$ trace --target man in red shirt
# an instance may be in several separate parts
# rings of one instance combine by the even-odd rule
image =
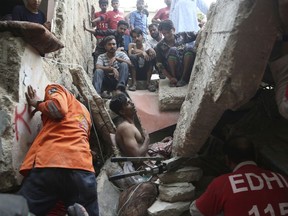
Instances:
[[[108,23],[108,28],[111,29],[115,30],[117,29],[117,25],[120,20],[125,20],[124,16],[125,17],[123,12],[119,11],[119,0],[112,0],[111,3],[113,10],[112,11],[108,11],[105,16],[103,15],[102,17],[104,20],[105,18]]]
[[[35,91],[30,85],[26,94],[28,105],[35,108],[33,112],[38,111],[42,112],[42,117],[43,127],[33,142],[20,168],[20,173],[26,177],[20,190],[18,193],[26,198],[30,211],[36,215],[46,215],[55,205],[57,201],[62,200],[67,208],[77,203],[84,206],[90,216],[98,216],[97,187],[94,168],[92,162],[92,156],[89,144],[89,138],[91,126],[91,120],[89,111],[66,89],[62,86],[57,84],[51,84],[46,87],[44,101],[39,101]]]
[[[169,15],[171,3],[171,0],[166,0],[164,1],[167,6],[167,7],[159,9],[158,11],[152,19],[152,23],[157,24],[159,24],[161,21],[169,19]]]
[[[216,178],[212,182],[208,187],[205,193],[192,203],[190,207],[190,214],[193,216],[215,216],[223,212],[225,216],[245,216],[277,215],[288,215],[288,179],[280,174],[259,168],[254,161],[255,159],[255,152],[252,143],[247,138],[238,136],[231,139],[226,143],[224,145],[224,152],[226,156],[228,166],[234,171],[230,174],[226,174]]]
[[[103,20],[98,20],[97,18],[102,16],[103,15],[104,17],[107,12],[108,2],[108,0],[99,0],[99,6],[101,9],[101,11],[95,12],[92,21],[92,25],[93,27],[96,26],[96,29],[99,30],[107,30],[108,28],[108,23],[105,19]],[[98,45],[100,41],[104,36],[95,35],[95,36],[97,39],[97,45]]]

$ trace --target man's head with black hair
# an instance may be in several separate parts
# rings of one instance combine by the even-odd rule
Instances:
[[[169,7],[171,6],[171,1],[173,0],[164,0],[165,4]]]
[[[145,7],[145,1],[143,0],[137,0],[136,5],[136,7],[138,11],[142,11]]]
[[[108,0],[99,0],[99,7],[100,7],[102,12],[106,12],[107,10],[108,5],[108,3],[109,5]]]
[[[124,35],[126,30],[129,28],[129,24],[124,20],[120,20],[117,25],[117,30],[118,34],[123,35]]]
[[[223,150],[225,155],[227,155],[229,161],[233,162],[234,164],[238,164],[245,161],[255,161],[255,151],[253,143],[246,137],[244,136],[236,136],[232,137],[224,143]]]
[[[158,30],[161,31],[166,30],[164,31],[169,31],[174,29],[175,31],[175,29],[174,25],[172,21],[168,19],[169,20],[165,20],[161,21],[158,27]]]
[[[170,41],[172,41],[176,38],[174,37],[175,29],[173,23],[171,20],[164,20],[162,21],[161,21],[158,27],[158,29],[162,34],[165,40]]]
[[[160,35],[160,33],[158,29],[158,25],[154,23],[153,23],[148,26],[148,27],[150,34],[152,38],[157,39]]]
[[[117,25],[118,28],[120,25],[124,25],[125,26],[128,28],[129,28],[129,26],[128,22],[127,22],[124,20],[120,20]]]
[[[134,43],[138,44],[142,44],[143,42],[143,32],[140,28],[136,28],[132,30],[131,29],[130,35]]]
[[[133,33],[134,33],[138,35],[142,35],[143,37],[143,31],[139,28],[136,27],[137,28],[135,28],[132,30],[131,30],[130,34],[131,38]]]
[[[110,36],[106,36],[103,40],[105,46],[109,41],[110,41],[114,39],[115,40],[116,40],[114,35],[108,35]]]
[[[112,97],[112,98],[109,105],[110,110],[111,110],[118,115],[122,116],[121,115],[120,113],[124,106],[127,102],[127,96],[123,93],[119,93],[121,94],[118,94]]]
[[[111,0],[111,6],[114,8],[112,9],[116,11],[117,9],[118,11],[119,5],[119,0]]]
[[[107,53],[115,53],[117,49],[117,46],[115,36],[111,35],[106,37],[103,39],[104,46]]]
[[[117,94],[114,96],[112,98],[109,105],[110,109],[111,110],[118,115],[124,118],[125,119],[133,119],[133,117],[136,113],[135,107],[133,103],[129,97],[127,97],[127,95],[123,93],[119,93],[121,94]]]

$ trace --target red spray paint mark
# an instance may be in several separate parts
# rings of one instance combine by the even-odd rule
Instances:
[[[31,130],[28,124],[24,119],[23,117],[25,113],[27,108],[25,104],[23,111],[20,113],[18,113],[18,110],[16,105],[15,112],[15,117],[14,122],[15,120],[15,127],[16,139],[18,142],[19,138],[18,123],[21,122],[22,122],[27,129],[30,134],[31,134]]]

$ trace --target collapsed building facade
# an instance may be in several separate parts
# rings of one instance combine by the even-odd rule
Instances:
[[[112,144],[109,134],[115,132],[115,128],[102,100],[93,88],[91,80],[93,65],[92,53],[96,43],[95,38],[83,31],[83,21],[89,22],[92,6],[99,5],[97,0],[50,0],[49,8],[52,24],[51,34],[55,37],[55,42],[59,45],[56,51],[50,52],[49,47],[41,53],[33,41],[31,43],[31,30],[20,27],[15,37],[15,29],[5,23],[0,23],[0,150],[0,191],[7,192],[15,189],[21,184],[22,178],[18,173],[19,167],[35,137],[41,128],[41,121],[39,113],[31,119],[25,97],[25,92],[28,85],[32,85],[36,89],[40,98],[44,96],[44,89],[48,83],[57,82],[78,90],[84,102],[90,109],[94,119],[97,133],[101,135],[100,143],[92,144],[92,148],[97,152],[102,149],[101,159],[105,161],[111,154],[118,154],[117,147]],[[247,105],[256,94],[263,83],[264,73],[272,74],[267,65],[273,61],[274,51],[281,56],[284,55],[274,47],[281,31],[287,34],[287,21],[282,12],[287,8],[287,1],[261,0],[243,0],[239,1],[219,0],[210,9],[207,23],[197,39],[197,55],[187,90],[180,100],[175,91],[176,103],[170,102],[172,107],[180,109],[180,114],[174,134],[173,149],[173,155],[189,157],[197,155],[217,126],[223,130],[219,123],[225,116],[227,110],[237,111]],[[276,168],[287,175],[288,171],[284,149],[288,149],[284,139],[283,151],[277,152],[271,156],[270,161],[278,157]],[[258,131],[254,133],[254,139],[263,143],[270,128],[258,124]],[[252,119],[230,129],[248,133],[247,124],[251,126]],[[274,123],[281,128],[285,128],[287,124],[286,120],[279,115],[270,125]],[[160,89],[159,94],[160,103],[170,96]],[[268,159],[271,152],[267,141],[268,147],[262,148]],[[275,101],[273,93],[267,101]],[[278,156],[284,152],[283,158]]]

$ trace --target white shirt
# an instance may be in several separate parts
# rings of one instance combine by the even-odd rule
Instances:
[[[170,18],[174,24],[175,29],[176,33],[181,32],[187,32],[191,31],[198,32],[200,28],[198,25],[197,14],[197,6],[200,10],[200,11],[206,15],[208,11],[208,5],[203,1],[205,0],[172,0],[169,19]]]

